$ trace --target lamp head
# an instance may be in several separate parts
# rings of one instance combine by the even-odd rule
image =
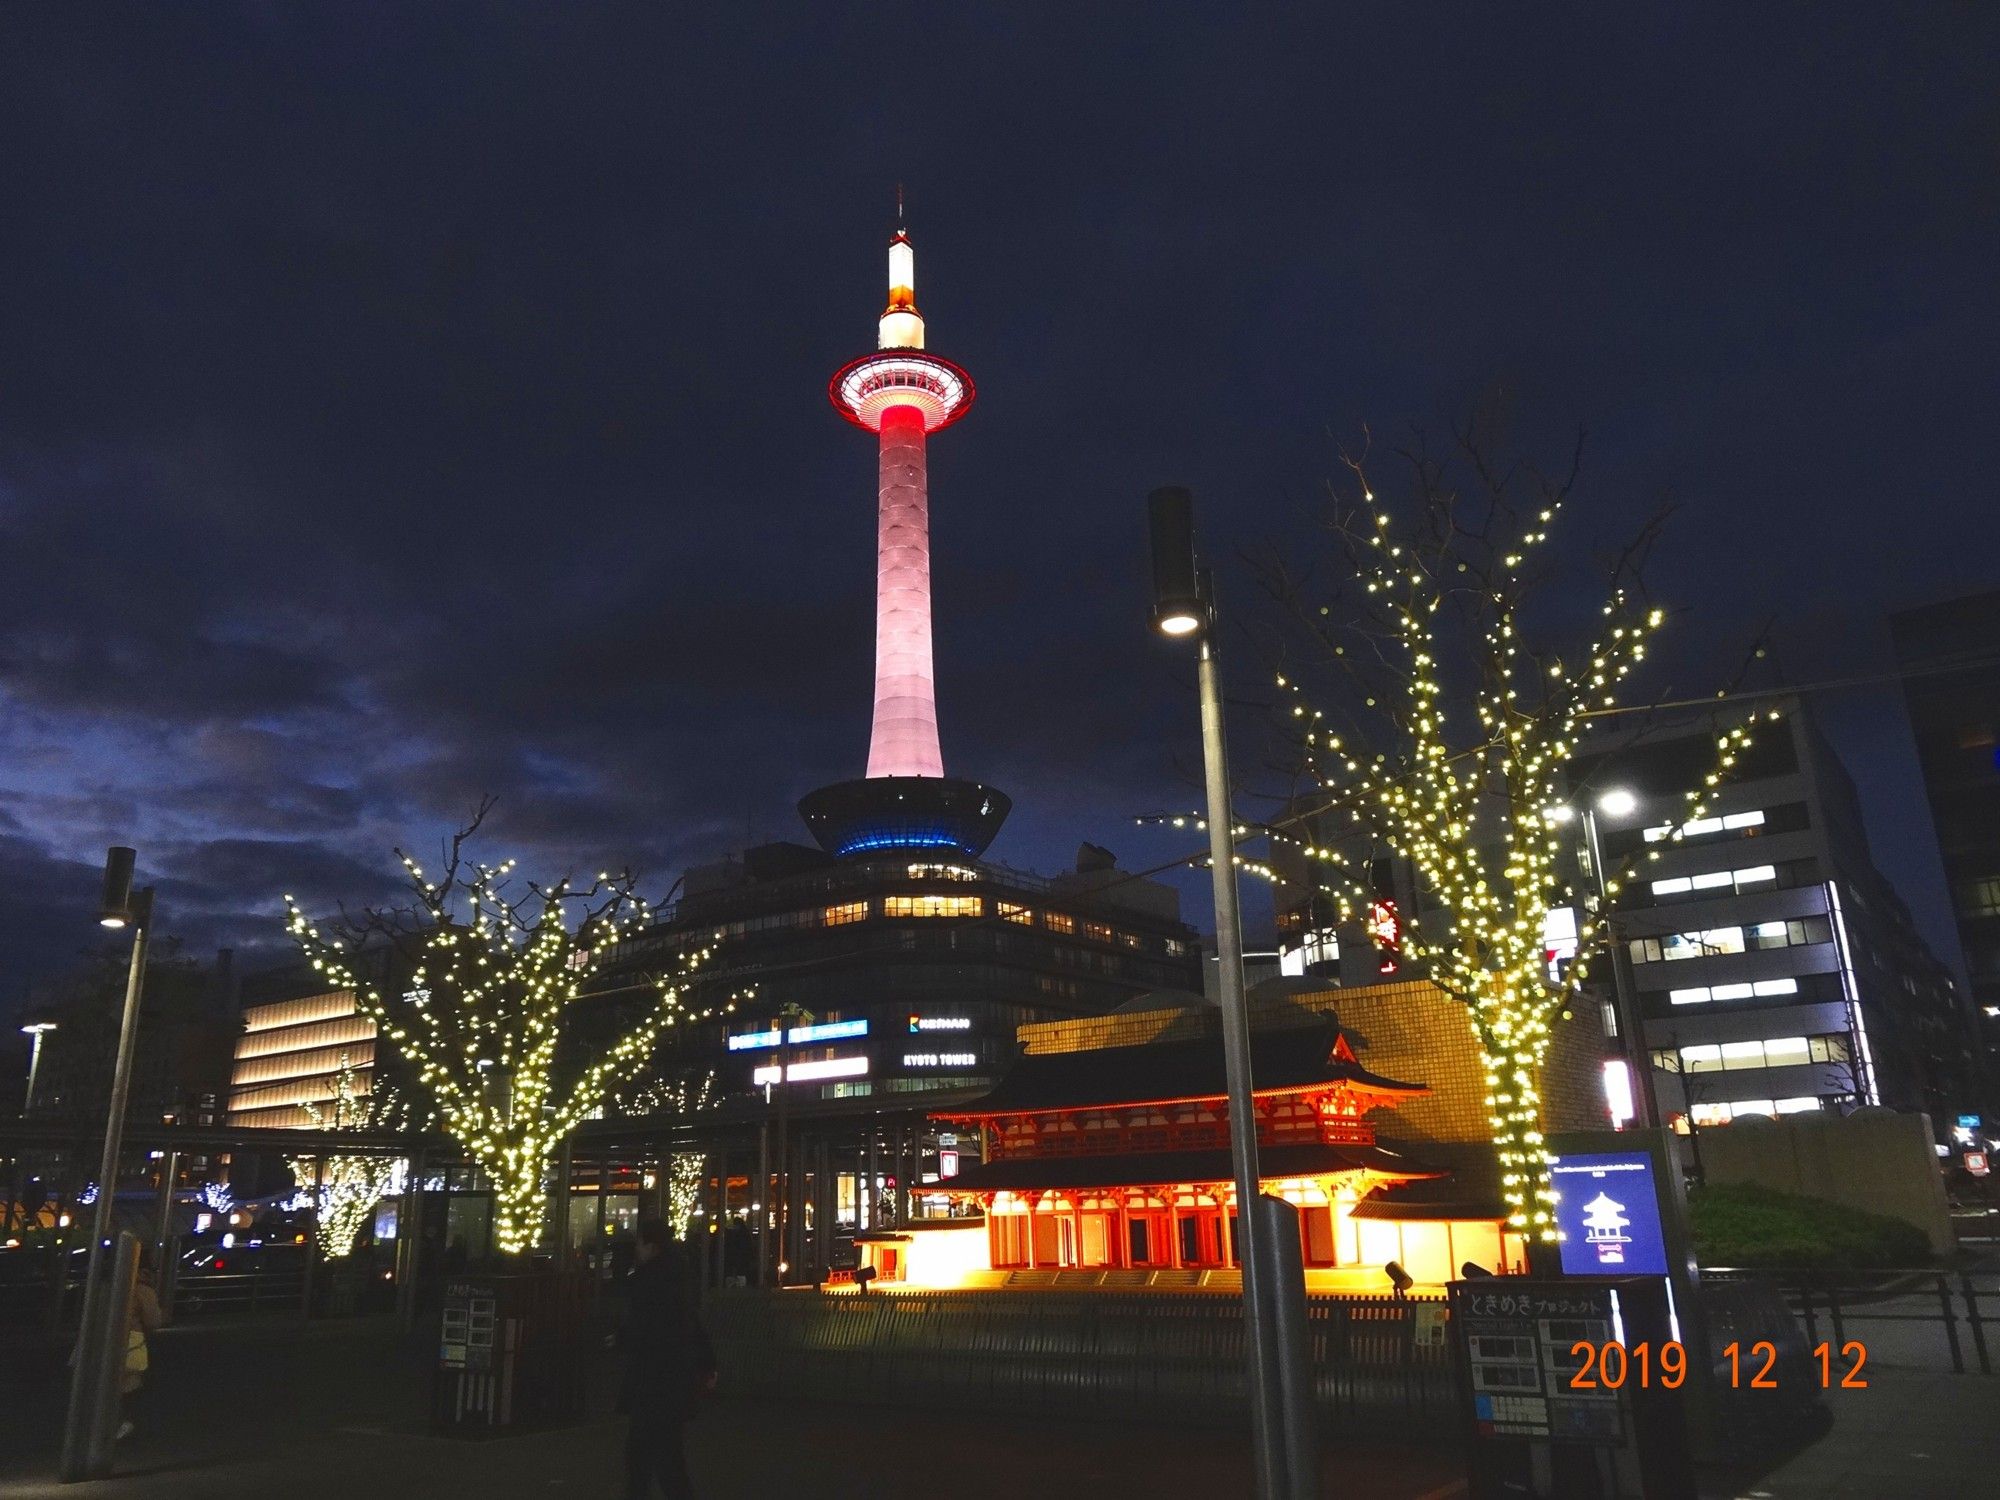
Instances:
[[[24,1034],[32,1036],[38,1036],[58,1029],[58,1024],[53,1021],[43,1020],[28,1023],[21,1026],[20,1031]]]
[[[1638,798],[1632,791],[1622,788],[1613,788],[1602,793],[1598,799],[1598,806],[1600,810],[1614,817],[1626,816],[1635,811],[1638,805]]]
[[[1192,519],[1192,494],[1185,487],[1174,486],[1155,489],[1149,496],[1154,624],[1169,637],[1183,637],[1197,633],[1208,621],[1209,609],[1195,561]]]
[[[115,846],[107,851],[100,902],[100,925],[110,929],[121,929],[131,921],[131,890],[136,854],[134,848]]]

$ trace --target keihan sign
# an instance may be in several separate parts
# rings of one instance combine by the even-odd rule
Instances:
[[[1645,1152],[1571,1154],[1555,1158],[1551,1170],[1558,1201],[1555,1218],[1562,1233],[1561,1262],[1564,1274],[1584,1276],[1666,1275],[1668,1269],[1653,1162]]]

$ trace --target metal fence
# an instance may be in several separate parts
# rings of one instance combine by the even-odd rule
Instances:
[[[1806,1349],[1829,1343],[1829,1357],[1850,1368],[1854,1357],[1839,1358],[1849,1342],[1861,1344],[1864,1358],[1885,1365],[1939,1368],[1947,1361],[1954,1372],[1994,1374],[1994,1337],[2000,1330],[2000,1270],[1897,1269],[1870,1271],[1843,1271],[1800,1268],[1761,1270],[1715,1268],[1702,1271],[1706,1285],[1756,1280],[1774,1284],[1802,1325]]]
[[[162,1304],[175,1318],[230,1314],[302,1313],[305,1284],[304,1266],[263,1267],[243,1272],[190,1272],[170,1262],[168,1279],[158,1286]],[[66,1254],[60,1272],[48,1250],[18,1250],[10,1253],[5,1275],[0,1277],[0,1325],[16,1330],[41,1324],[52,1330],[68,1327],[80,1312],[86,1257]]]
[[[1246,1408],[1241,1303],[1209,1293],[1006,1291],[877,1292],[866,1295],[729,1291],[714,1295],[705,1311],[728,1389],[749,1394],[920,1406],[971,1403],[988,1410],[1221,1423],[1240,1420]],[[1309,1298],[1310,1339],[1319,1404],[1330,1429],[1403,1437],[1450,1428],[1455,1399],[1442,1303],[1378,1298]]]

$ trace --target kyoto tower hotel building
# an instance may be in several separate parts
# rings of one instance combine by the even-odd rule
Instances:
[[[1117,869],[1111,852],[1083,843],[1074,868],[1044,877],[984,859],[1012,806],[995,787],[945,774],[936,708],[926,450],[932,435],[964,417],[975,396],[966,371],[927,349],[909,236],[899,227],[889,241],[889,291],[874,350],[835,372],[828,393],[840,416],[877,437],[876,634],[872,727],[865,775],[811,791],[796,803],[815,846],[779,839],[686,870],[679,900],[646,932],[624,939],[607,967],[607,989],[630,996],[634,973],[675,974],[688,952],[713,949],[702,973],[719,992],[755,992],[732,1017],[680,1028],[662,1063],[665,1074],[713,1068],[718,1099],[757,1099],[782,1076],[796,1112],[809,1101],[836,1110],[884,1107],[878,1121],[846,1129],[902,1128],[906,1142],[933,1137],[921,1106],[928,1097],[987,1089],[1017,1058],[1021,1023],[1105,1014],[1141,994],[1202,987],[1199,937],[1181,921],[1175,888]],[[626,1000],[606,997],[605,1037]],[[785,1026],[786,1011],[813,1019]]]

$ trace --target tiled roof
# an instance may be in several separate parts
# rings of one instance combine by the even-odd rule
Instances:
[[[1226,1094],[1224,1055],[1220,1038],[1203,1038],[1069,1052],[1031,1054],[1018,1059],[1005,1079],[984,1097],[949,1111],[951,1118],[972,1118],[1010,1113],[1083,1108],[1172,1100],[1220,1098]],[[1409,1095],[1427,1093],[1426,1086],[1379,1077],[1336,1051],[1341,1042],[1338,1026],[1331,1022],[1253,1033],[1251,1045],[1253,1082],[1257,1093],[1264,1094],[1345,1082],[1381,1092]]]

